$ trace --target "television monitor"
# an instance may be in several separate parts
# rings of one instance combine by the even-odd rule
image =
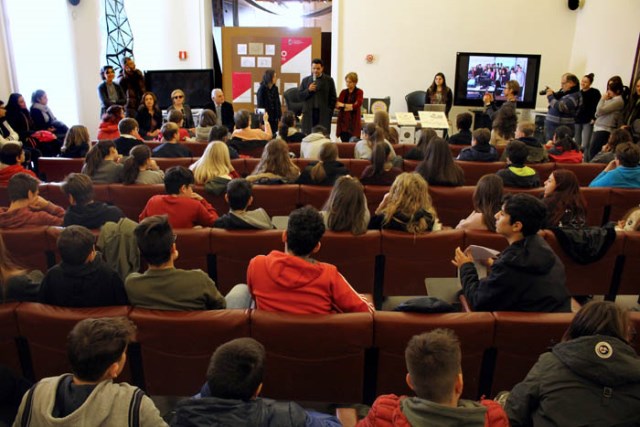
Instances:
[[[462,106],[483,106],[482,98],[486,92],[492,94],[497,102],[507,100],[503,93],[506,83],[510,80],[517,80],[521,87],[521,91],[517,99],[517,106],[523,108],[535,108],[541,59],[541,55],[517,54],[458,52],[456,62],[455,88],[454,95],[454,104]]]
[[[192,108],[202,108],[207,104],[212,102],[211,97],[211,93],[214,83],[213,69],[198,69],[196,70],[151,70],[145,72],[145,81],[147,90],[154,92],[157,97],[160,109],[166,109],[172,104],[171,99],[171,92],[176,89],[180,89],[185,93],[186,99],[185,103]]]

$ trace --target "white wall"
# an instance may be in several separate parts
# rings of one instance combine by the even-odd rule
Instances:
[[[606,90],[606,83],[609,78],[619,74],[627,85],[632,75],[634,58],[638,41],[640,26],[640,2],[636,0],[587,0],[584,6],[577,11],[577,20],[571,62],[571,68],[579,77],[592,71],[595,75],[594,86],[602,91]]]
[[[334,32],[341,59],[333,71],[338,88],[344,87],[343,77],[349,70],[359,73],[359,85],[368,97],[391,96],[391,111],[406,111],[405,94],[415,90],[426,90],[436,73],[441,71],[449,78],[448,85],[453,87],[456,56],[457,51],[542,54],[540,85],[558,86],[561,74],[567,71],[570,61],[576,14],[568,9],[566,1],[554,0],[485,0],[478,2],[463,0],[432,1],[416,0],[334,0]],[[367,65],[363,58],[370,53],[377,57],[373,64]],[[543,97],[538,98],[538,107],[545,106]]]
[[[4,35],[4,31],[0,31],[0,99],[6,103],[12,91],[11,77],[12,73],[10,66],[10,60],[7,41]],[[0,6],[0,21],[3,30],[6,28],[4,12]]]

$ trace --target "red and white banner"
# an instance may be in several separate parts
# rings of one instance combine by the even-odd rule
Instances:
[[[310,74],[310,70],[312,57],[312,37],[283,37],[281,41],[281,73],[300,73],[302,76]]]
[[[245,72],[232,72],[232,93],[233,103],[252,103],[251,94],[252,78],[251,73]]]

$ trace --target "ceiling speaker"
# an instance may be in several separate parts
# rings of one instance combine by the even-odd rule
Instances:
[[[568,7],[570,10],[574,10],[578,9],[580,2],[580,0],[568,0]]]

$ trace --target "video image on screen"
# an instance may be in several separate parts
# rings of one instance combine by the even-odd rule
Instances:
[[[480,100],[487,93],[492,94],[495,100],[507,100],[503,93],[506,83],[511,80],[515,80],[519,83],[521,90],[516,100],[521,101],[524,99],[528,59],[527,57],[515,57],[511,56],[507,57],[497,56],[470,56],[469,60],[467,82],[467,89],[466,98],[472,100],[476,99]]]

